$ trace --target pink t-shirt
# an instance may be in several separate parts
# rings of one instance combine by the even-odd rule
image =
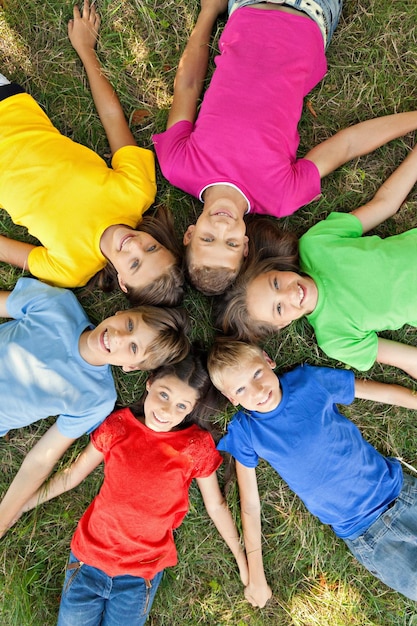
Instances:
[[[188,492],[192,479],[210,476],[223,461],[210,434],[194,425],[180,431],[164,433],[157,433],[148,428],[135,418],[129,409],[122,409],[111,414],[92,435],[92,443],[104,456],[104,480],[100,491],[80,520],[71,543],[71,549],[78,559],[105,572],[109,576],[128,574],[150,579],[166,567],[177,564],[177,555],[172,531],[180,525],[188,510]]]
[[[234,12],[228,21],[219,42],[220,54],[215,60],[217,67],[205,95],[196,123],[180,121],[165,132],[153,136],[155,148],[163,174],[172,184],[197,197],[209,184],[228,183],[236,185],[249,200],[251,211],[280,217],[290,214],[320,194],[320,177],[316,166],[310,161],[295,158],[299,143],[297,126],[301,116],[304,96],[325,76],[327,68],[322,35],[316,23],[305,17],[272,10],[268,11],[245,7]]]

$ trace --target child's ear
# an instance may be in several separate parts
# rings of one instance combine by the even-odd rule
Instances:
[[[263,355],[264,359],[269,366],[273,369],[276,367],[276,362],[270,358],[268,354],[264,351],[263,350]]]
[[[136,371],[141,369],[140,366],[122,366],[122,371],[126,373],[133,371]]]
[[[229,401],[232,405],[236,407],[237,405],[238,407],[239,403],[235,398],[228,396],[226,396]]]
[[[117,278],[119,285],[121,289],[124,293],[128,293],[126,292],[128,291],[125,283],[122,278],[121,278],[119,274],[117,274]]]
[[[152,382],[150,378],[148,378],[145,385],[146,391],[150,392],[149,391],[151,387],[152,383]]]
[[[183,243],[186,247],[190,243],[195,229],[195,225],[190,225],[185,232],[183,238]]]
[[[248,247],[249,238],[246,235],[244,238],[243,251],[243,255],[245,259],[248,255],[249,248]]]

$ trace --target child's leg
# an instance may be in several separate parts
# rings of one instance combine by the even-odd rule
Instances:
[[[106,574],[97,569],[84,564],[79,563],[76,557],[71,552],[66,573],[64,585],[62,593],[57,626],[99,626],[102,622],[102,617],[106,599],[102,596],[106,593],[106,585],[110,579]]]
[[[417,600],[417,478],[405,474],[403,487],[399,496],[389,508],[356,540],[344,540],[354,556],[373,574],[387,585],[412,600]]]
[[[117,576],[112,579],[112,589],[105,606],[105,611],[102,619],[101,626],[112,626],[115,624],[126,624],[126,626],[143,626],[147,619],[152,606],[155,595],[163,574],[162,570],[150,581],[142,578],[128,575],[122,576]]]

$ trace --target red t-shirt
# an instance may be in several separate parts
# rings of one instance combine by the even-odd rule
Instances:
[[[188,492],[192,479],[208,477],[218,468],[222,460],[209,433],[194,425],[182,431],[157,433],[148,428],[135,418],[129,409],[122,409],[111,414],[92,434],[92,443],[104,456],[104,481],[98,494],[80,520],[71,543],[71,549],[79,560],[102,570],[109,576],[128,574],[149,579],[166,567],[177,564],[177,555],[172,531],[180,525],[188,510]]]

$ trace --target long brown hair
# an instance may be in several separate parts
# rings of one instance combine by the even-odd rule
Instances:
[[[135,229],[147,233],[155,239],[174,256],[174,264],[168,268],[166,272],[153,282],[141,288],[134,288],[127,285],[127,297],[133,306],[143,305],[178,306],[182,301],[184,294],[184,277],[182,269],[182,249],[175,232],[172,212],[166,206],[159,206],[154,214],[146,214]],[[116,269],[109,261],[103,269],[91,278],[87,286],[89,289],[98,288],[105,292],[110,292],[119,287]]]

